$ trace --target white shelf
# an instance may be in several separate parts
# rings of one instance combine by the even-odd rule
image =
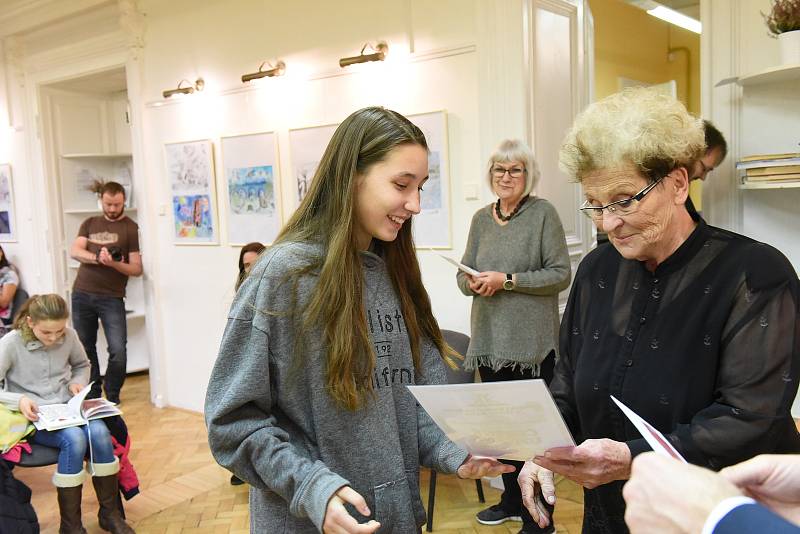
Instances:
[[[795,64],[769,68],[762,71],[738,77],[737,83],[741,86],[748,86],[789,81],[796,80],[800,80],[800,64]]]
[[[61,158],[71,159],[90,158],[94,159],[103,158],[131,158],[133,154],[127,153],[72,153],[68,154],[61,154]]]
[[[95,208],[96,209],[67,209],[63,210],[63,214],[81,214],[79,215],[88,214],[101,214],[103,210]],[[138,209],[134,207],[126,207],[124,212],[134,212]]]
[[[744,182],[739,185],[739,189],[747,189],[751,190],[760,189],[783,189],[800,188],[800,181],[762,181],[758,182]]]
[[[126,318],[127,320],[138,319],[144,319],[146,315],[142,312],[134,312],[132,313],[126,314]]]

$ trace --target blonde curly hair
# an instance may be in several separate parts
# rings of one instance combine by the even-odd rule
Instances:
[[[592,104],[579,114],[566,136],[559,153],[559,167],[573,179],[579,182],[589,173],[601,169],[618,169],[632,164],[646,177],[653,181],[682,166],[687,168],[705,153],[704,129],[702,120],[690,115],[682,103],[656,89],[637,87],[624,90]]]

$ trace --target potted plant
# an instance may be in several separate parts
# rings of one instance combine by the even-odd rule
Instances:
[[[772,7],[769,14],[762,13],[770,34],[778,38],[781,54],[781,61],[783,65],[800,65],[800,0],[772,0]]]

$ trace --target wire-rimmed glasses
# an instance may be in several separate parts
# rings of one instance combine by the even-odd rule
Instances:
[[[603,217],[603,211],[606,210],[611,214],[619,216],[625,216],[634,213],[638,208],[639,202],[659,183],[663,180],[664,176],[648,185],[639,192],[631,197],[610,203],[603,206],[595,206],[590,204],[588,200],[579,208],[582,213],[594,221],[600,221]]]

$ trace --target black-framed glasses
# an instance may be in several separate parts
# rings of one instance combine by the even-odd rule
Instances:
[[[491,170],[492,175],[496,178],[502,179],[507,172],[511,178],[517,179],[522,177],[525,172],[525,168],[515,167],[507,169],[498,165],[494,165]]]
[[[606,210],[610,213],[619,216],[624,216],[632,214],[638,209],[638,205],[646,195],[662,181],[665,176],[662,177],[648,185],[635,195],[631,197],[610,203],[603,206],[596,206],[589,204],[588,200],[580,207],[580,211],[589,218],[594,221],[600,221],[603,217],[603,211]]]

